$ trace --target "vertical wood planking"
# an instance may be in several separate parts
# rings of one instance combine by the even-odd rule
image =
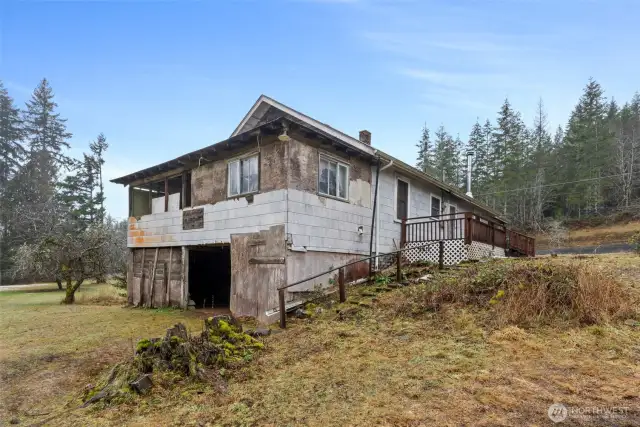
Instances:
[[[159,249],[157,246],[155,253],[155,255],[151,272],[150,292],[149,299],[149,307],[153,307],[153,303],[154,285],[156,273],[157,262],[158,260]]]
[[[183,309],[188,307],[188,303],[186,296],[185,289],[187,284],[185,283],[188,279],[188,256],[186,247],[182,245],[181,250],[181,260],[182,264],[181,266],[180,293],[180,305]]]
[[[170,246],[169,251],[170,249],[169,255],[167,279],[166,284],[166,288],[165,305],[168,306],[170,305],[170,288],[172,268],[172,256],[174,248]],[[165,271],[167,270],[166,268]]]

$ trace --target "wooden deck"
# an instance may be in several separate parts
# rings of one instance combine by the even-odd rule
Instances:
[[[491,219],[469,212],[462,212],[458,213],[423,217],[407,218],[402,221],[401,248],[409,244],[424,243],[435,241],[463,240],[467,246],[475,242],[481,243],[504,249],[506,256],[535,256],[535,239],[522,233],[508,228],[503,224]]]

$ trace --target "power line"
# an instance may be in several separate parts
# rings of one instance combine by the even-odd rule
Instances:
[[[532,187],[525,187],[521,188],[498,191],[490,193],[483,193],[474,196],[476,197],[498,194],[526,190],[530,190],[537,189],[545,187],[557,186],[576,183],[585,182],[604,179],[625,176],[625,175],[640,176],[640,172],[638,172],[638,175],[629,173],[619,174],[593,178],[584,179],[580,180],[563,182],[559,183],[541,185]]]

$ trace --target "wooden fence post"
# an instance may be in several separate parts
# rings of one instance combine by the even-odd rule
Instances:
[[[444,269],[444,243],[446,243],[442,240],[440,240],[439,243],[439,269],[442,270]]]
[[[397,252],[396,255],[396,282],[399,283],[402,281],[401,264],[402,256],[401,252]]]
[[[283,289],[279,289],[279,296],[280,326],[281,330],[286,328],[286,317],[285,296],[285,290]]]
[[[345,274],[344,267],[339,269],[338,274],[339,297],[340,302],[342,303],[346,301],[346,297],[345,278]]]

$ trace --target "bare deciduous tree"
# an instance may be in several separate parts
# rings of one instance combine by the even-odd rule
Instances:
[[[38,225],[39,232],[37,238],[32,243],[26,243],[19,247],[14,258],[17,273],[23,275],[34,275],[44,277],[56,277],[64,282],[66,292],[63,302],[69,304],[75,302],[75,293],[85,280],[105,275],[122,261],[122,249],[126,242],[122,237],[122,233],[115,233],[110,223],[106,224],[97,223],[87,226],[65,210],[65,206],[54,199],[46,203],[41,211],[31,213],[24,219]]]
[[[553,219],[548,222],[546,232],[548,236],[549,241],[549,245],[553,253],[555,253],[555,250],[561,248],[565,244],[568,239],[568,230],[564,226],[561,221]]]

